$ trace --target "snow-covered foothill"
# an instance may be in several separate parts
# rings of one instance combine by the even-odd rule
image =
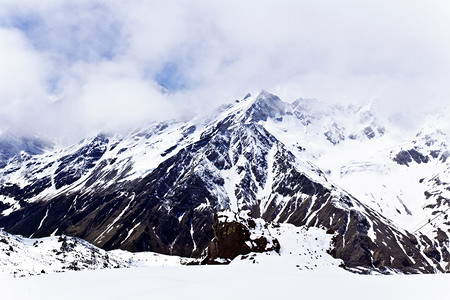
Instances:
[[[133,253],[121,250],[105,251],[81,239],[65,236],[57,236],[35,239],[31,239],[9,234],[0,229],[0,277],[21,277],[73,271],[94,270],[108,268],[131,268],[165,266],[178,266],[189,263],[192,259],[149,252]]]

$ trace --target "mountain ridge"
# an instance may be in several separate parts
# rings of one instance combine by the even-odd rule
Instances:
[[[191,257],[201,257],[213,236],[214,212],[229,208],[233,211],[248,211],[253,218],[261,218],[268,222],[285,222],[300,226],[322,226],[336,233],[332,255],[342,259],[348,268],[397,269],[407,273],[445,271],[450,261],[445,254],[447,234],[440,234],[442,242],[436,244],[424,235],[414,235],[385,218],[382,206],[360,201],[334,183],[337,173],[323,168],[326,156],[334,156],[333,150],[366,143],[372,143],[388,137],[384,126],[365,108],[353,108],[358,114],[358,122],[348,129],[347,110],[336,111],[330,108],[331,114],[308,114],[304,100],[288,104],[276,96],[264,91],[256,96],[249,96],[221,109],[211,120],[182,122],[172,121],[155,124],[122,137],[103,134],[70,147],[45,154],[33,156],[26,161],[13,163],[0,169],[0,226],[11,232],[36,237],[62,233],[81,237],[105,249],[120,248],[135,251],[154,251]],[[386,156],[382,163],[396,164],[392,157]]]

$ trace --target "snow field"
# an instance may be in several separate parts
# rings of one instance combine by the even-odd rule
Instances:
[[[410,299],[445,299],[448,295],[448,274],[428,275],[408,275],[374,276],[356,275],[336,268],[318,271],[300,271],[281,265],[250,265],[157,267],[147,268],[115,269],[63,273],[14,279],[10,278],[1,280],[2,299],[82,299],[248,299]]]

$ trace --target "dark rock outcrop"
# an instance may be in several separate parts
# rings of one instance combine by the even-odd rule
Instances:
[[[396,162],[401,165],[405,165],[407,166],[413,161],[414,161],[419,164],[422,163],[428,163],[429,161],[429,157],[425,155],[424,155],[415,149],[412,149],[408,150],[402,150],[392,159]]]
[[[280,245],[277,239],[271,236],[264,221],[260,219],[256,220],[249,217],[243,218],[229,211],[215,214],[214,233],[215,236],[209,245],[205,257],[202,262],[204,264],[211,264],[228,262],[238,256],[247,254],[251,252],[260,252],[274,251],[279,252]]]

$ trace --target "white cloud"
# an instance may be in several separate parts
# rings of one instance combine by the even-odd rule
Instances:
[[[81,63],[71,68],[70,77],[66,78],[64,83],[65,91],[61,101],[64,108],[70,108],[73,123],[83,131],[102,128],[109,130],[120,131],[134,126],[138,126],[145,122],[173,117],[167,97],[158,92],[157,87],[150,81],[146,81],[141,78],[138,71],[128,64],[106,61],[94,65]]]
[[[47,76],[47,63],[46,59],[34,50],[20,31],[0,28],[0,126],[5,126],[9,123],[20,123],[28,121],[25,117],[33,115],[34,111],[40,107],[47,105],[47,94],[45,80]]]
[[[19,119],[31,109],[46,116],[46,121],[36,122],[40,128],[54,128],[49,125],[63,119],[67,126],[82,135],[94,129],[128,127],[148,119],[173,116],[174,106],[166,104],[176,102],[178,107],[203,107],[241,97],[248,91],[264,89],[277,93],[287,100],[303,97],[318,98],[325,101],[346,102],[377,100],[383,112],[409,111],[416,112],[437,105],[447,105],[450,95],[448,84],[450,77],[450,37],[446,32],[450,25],[450,4],[442,0],[426,1],[333,1],[329,0],[313,1],[300,0],[222,1],[191,0],[185,1],[146,1],[142,0],[122,1],[40,1],[39,6],[30,0],[5,1],[0,4],[0,33],[10,35],[11,42],[1,42],[0,58],[9,62],[10,68],[17,70],[11,78],[7,67],[2,67],[0,77],[6,78],[0,86],[3,97],[1,114],[11,116],[1,121],[0,126],[7,124],[20,125]],[[170,99],[157,96],[153,83],[156,79],[178,90]],[[50,96],[64,99],[57,108],[49,108],[45,99]]]

